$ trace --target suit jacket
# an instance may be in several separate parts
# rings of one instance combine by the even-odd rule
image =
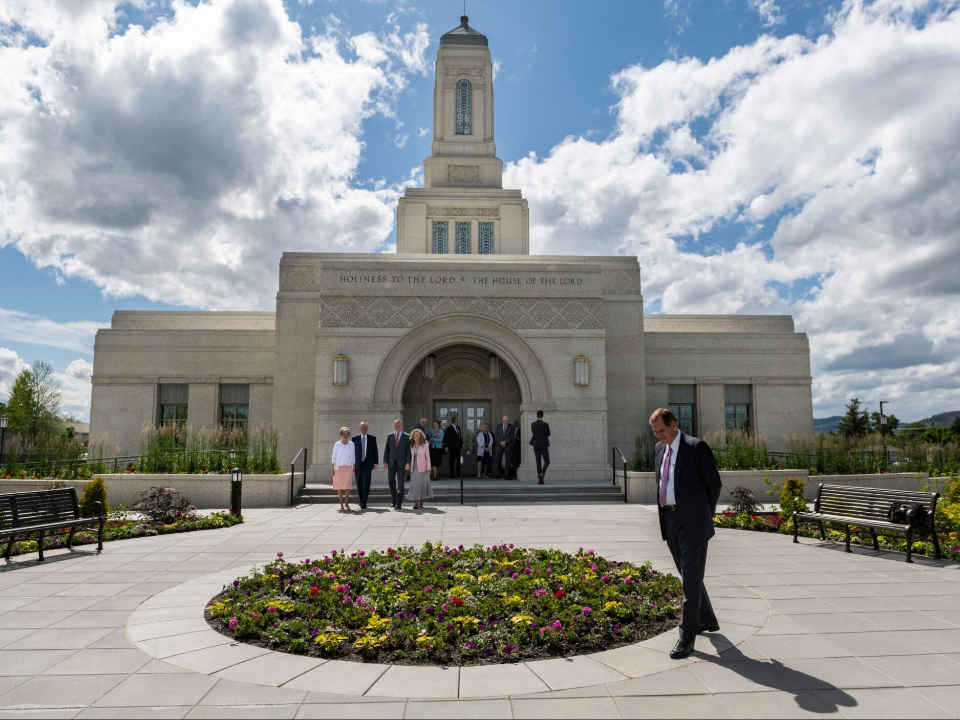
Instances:
[[[459,455],[464,442],[463,437],[463,429],[459,427],[459,434],[452,423],[445,429],[443,444],[448,448],[451,455]]]
[[[716,513],[716,506],[720,496],[722,484],[713,452],[705,441],[681,433],[674,473],[674,485],[677,513],[684,530],[694,542],[705,543],[715,535],[713,518]],[[666,446],[658,442],[655,447],[655,462],[658,498],[661,480],[661,469]],[[658,507],[662,538],[666,540],[663,509]]]
[[[420,423],[418,423],[415,427],[414,429],[419,429],[424,434],[424,438],[429,441],[429,434],[427,428],[426,428]]]
[[[416,454],[417,460],[417,471],[423,473],[429,473],[431,470],[431,463],[428,443],[424,443],[417,448],[414,448],[411,444],[411,465],[413,455]]]
[[[542,420],[538,419],[531,424],[531,437],[529,444],[537,450],[542,451],[550,447],[549,436],[550,438],[550,429],[549,424]]]
[[[513,424],[508,424],[505,431],[502,424],[498,423],[494,429],[495,451],[500,443],[505,441],[506,445],[502,448],[504,452],[512,452],[515,438],[515,432]]]
[[[403,432],[400,437],[398,445],[395,441],[395,432],[386,437],[385,444],[383,461],[390,467],[395,467],[401,469],[407,464],[411,462],[411,448],[409,434]]]
[[[356,459],[355,464],[355,468],[367,467],[372,468],[379,464],[379,457],[376,437],[368,433],[367,436],[367,457],[365,465],[362,461],[362,442],[361,435],[357,435],[352,438],[355,448],[355,455]]]

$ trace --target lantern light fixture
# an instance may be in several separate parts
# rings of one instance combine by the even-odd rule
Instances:
[[[436,357],[434,354],[430,354],[424,359],[423,366],[423,377],[426,379],[434,379],[436,376]]]
[[[333,361],[333,386],[348,386],[348,358],[342,354],[338,354]]]
[[[502,368],[501,359],[496,355],[491,354],[489,357],[489,379],[499,380],[502,376]]]
[[[574,362],[575,368],[575,385],[581,387],[589,386],[589,359],[586,357],[581,355],[576,357]]]

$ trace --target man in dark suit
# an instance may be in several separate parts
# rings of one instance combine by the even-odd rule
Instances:
[[[508,416],[504,415],[502,419],[502,423],[497,425],[494,432],[495,452],[495,463],[497,468],[498,478],[505,478],[509,472],[511,462],[512,462],[515,433],[513,427],[509,422]],[[507,462],[507,470],[505,473],[504,464],[505,457]]]
[[[534,450],[538,480],[538,484],[544,484],[544,479],[546,471],[550,463],[549,450],[549,445],[550,429],[549,424],[543,421],[544,413],[543,409],[536,412],[537,420],[531,424],[531,438],[529,442]]]
[[[449,469],[451,478],[459,478],[461,470],[461,452],[464,442],[461,428],[458,423],[458,417],[454,416],[444,433],[443,443],[446,448],[449,455]]]
[[[667,543],[682,579],[684,593],[680,626],[680,639],[669,655],[674,659],[687,658],[693,651],[697,633],[719,631],[719,625],[703,583],[707,557],[707,544],[715,533],[713,519],[721,491],[721,481],[714,455],[706,442],[679,432],[675,415],[669,409],[659,408],[650,416],[650,426],[658,442],[655,447],[655,463],[658,492],[659,519],[662,537]]]
[[[429,421],[427,417],[422,417],[419,422],[414,429],[418,429],[424,433],[424,438],[427,439],[428,435],[428,431]]]
[[[520,421],[518,419],[513,422],[515,432],[514,433],[514,441],[512,458],[510,466],[510,479],[517,479],[518,470],[521,463],[521,438]]]
[[[352,439],[355,447],[355,473],[361,510],[366,508],[372,480],[372,472],[379,463],[379,457],[376,437],[368,434],[368,425],[365,421],[359,424],[359,434]]]
[[[388,471],[388,480],[394,508],[400,510],[402,506],[405,479],[410,471],[412,458],[409,434],[403,432],[403,424],[402,420],[396,420],[394,424],[395,432],[387,438],[384,451],[384,469]]]

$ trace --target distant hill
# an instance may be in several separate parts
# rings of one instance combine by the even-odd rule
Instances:
[[[826,434],[832,432],[836,433],[838,428],[839,423],[843,416],[838,415],[825,418],[814,418],[814,432]]]
[[[932,422],[937,427],[949,427],[956,416],[960,415],[960,410],[956,411],[949,411],[936,414],[928,418],[921,420],[923,424],[928,425]]]

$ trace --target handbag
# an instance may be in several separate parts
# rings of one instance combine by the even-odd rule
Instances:
[[[923,504],[906,502],[895,502],[891,504],[888,519],[891,523],[916,526],[924,524],[927,518],[928,513],[926,508]]]

